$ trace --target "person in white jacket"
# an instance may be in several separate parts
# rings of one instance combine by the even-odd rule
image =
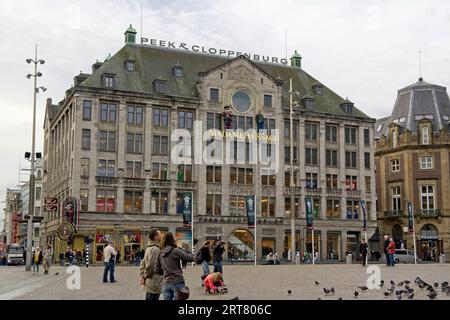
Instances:
[[[107,246],[105,247],[103,252],[104,260],[105,267],[103,275],[103,282],[106,283],[108,282],[107,277],[109,271],[110,283],[114,283],[117,282],[114,277],[115,263],[115,258],[117,254],[113,246],[113,243],[110,239]]]

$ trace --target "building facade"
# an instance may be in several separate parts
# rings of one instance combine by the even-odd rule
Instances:
[[[272,251],[287,257],[291,235],[291,214],[294,215],[297,251],[311,251],[311,236],[305,221],[305,197],[312,197],[314,211],[315,249],[322,260],[343,260],[346,251],[357,252],[362,233],[363,215],[359,208],[359,199],[367,200],[367,233],[372,236],[376,230],[375,187],[373,143],[375,121],[312,77],[301,68],[301,58],[297,53],[291,57],[291,66],[251,61],[244,54],[234,59],[173,49],[135,44],[135,31],[131,28],[125,33],[126,43],[115,55],[93,65],[91,74],[80,73],[74,80],[74,86],[66,92],[66,98],[56,105],[48,98],[44,128],[44,197],[58,199],[58,205],[70,195],[80,200],[79,225],[70,244],[77,249],[83,250],[85,235],[93,238],[94,261],[100,261],[105,239],[112,238],[125,259],[146,242],[146,235],[151,226],[176,233],[178,239],[190,248],[192,238],[190,228],[183,227],[183,197],[187,192],[193,195],[193,238],[200,244],[222,238],[233,251],[233,259],[250,260],[254,258],[254,229],[248,228],[245,206],[245,196],[256,195],[257,259]],[[251,164],[249,158],[250,140],[235,142],[230,149],[218,143],[218,137],[197,141],[205,131],[225,133],[259,128],[277,139],[278,145],[265,151],[268,155],[277,154],[279,167],[274,171],[264,171],[259,164]],[[58,211],[46,213],[44,240],[54,244],[57,252],[64,252],[68,244],[56,236],[62,220],[60,206]],[[192,155],[212,144],[217,147],[219,153],[244,160],[239,164],[217,164],[197,163]],[[190,164],[174,164],[174,147],[187,144],[193,152],[184,156],[195,160]],[[291,78],[293,85],[293,129],[290,128],[289,85]],[[191,134],[192,140],[174,137],[177,128]],[[290,187],[291,148],[294,186]]]
[[[408,231],[408,215],[407,204],[412,203],[415,220],[415,232],[418,257],[422,259],[437,261],[440,254],[450,251],[450,200],[448,196],[450,191],[450,169],[449,165],[450,149],[450,101],[445,87],[427,83],[421,77],[418,82],[399,90],[396,102],[391,116],[378,120],[376,126],[376,151],[375,156],[377,175],[378,222],[382,233],[392,235],[398,247],[404,246],[408,249],[413,249],[413,234]]]
[[[15,243],[19,243],[19,228],[20,220],[22,220],[21,209],[22,209],[21,194],[21,189],[8,188],[6,194],[4,213],[4,238],[5,245],[9,245]]]

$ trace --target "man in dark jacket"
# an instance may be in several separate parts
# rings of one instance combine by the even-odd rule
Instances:
[[[224,246],[224,242],[221,240],[217,240],[213,250],[213,259],[214,273],[218,272],[223,273],[222,266],[222,257],[224,250],[225,252]]]
[[[202,278],[202,286],[204,285],[203,282],[204,277],[205,277],[210,273],[209,264],[211,260],[211,255],[209,242],[207,240],[203,245],[201,249],[200,248],[200,253],[202,261],[201,264],[202,264],[203,274],[201,278]]]
[[[368,246],[364,239],[362,239],[360,245],[360,253],[362,257],[362,266],[365,266],[366,264],[366,259],[368,250]]]
[[[390,257],[387,251],[387,249],[389,245],[390,241],[389,242],[389,237],[388,235],[384,235],[384,239],[383,250],[385,254],[386,258],[386,266],[390,266]]]

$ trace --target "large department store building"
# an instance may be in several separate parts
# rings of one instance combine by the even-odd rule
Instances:
[[[286,258],[291,245],[291,214],[295,219],[297,251],[311,251],[311,233],[306,229],[305,212],[305,196],[313,200],[315,247],[321,260],[343,260],[347,250],[357,254],[359,241],[363,235],[363,215],[359,207],[359,200],[364,199],[367,205],[367,232],[374,245],[379,246],[376,226],[373,130],[375,121],[356,108],[350,100],[342,98],[302,69],[300,55],[294,53],[288,65],[263,57],[258,61],[250,60],[246,53],[233,58],[181,49],[163,48],[161,43],[136,44],[136,32],[131,26],[125,33],[125,45],[114,55],[93,65],[91,74],[81,73],[74,78],[74,84],[58,104],[47,101],[45,122],[44,167],[44,197],[57,199],[59,204],[70,195],[80,201],[79,222],[70,245],[76,249],[84,249],[84,236],[92,236],[93,261],[101,261],[101,251],[107,238],[112,238],[126,260],[132,251],[145,245],[150,227],[173,232],[186,247],[191,245],[191,229],[183,226],[183,194],[192,193],[194,236],[197,246],[207,240],[223,239],[234,252],[234,259],[244,261],[254,259],[254,229],[248,228],[244,196],[256,195],[256,253],[259,260],[271,250]],[[278,170],[267,173],[257,164],[215,164],[197,163],[180,165],[173,162],[171,152],[179,141],[172,136],[177,128],[194,133],[197,121],[201,122],[204,131],[213,129],[225,132],[224,119],[227,115],[231,118],[230,129],[253,130],[260,123],[280,145],[274,149],[279,159]],[[68,244],[58,237],[62,209],[61,205],[56,212],[48,212],[44,222],[45,240],[54,244],[56,253],[65,251]],[[293,129],[290,128],[290,101],[289,88],[291,78],[293,89]],[[199,141],[192,135],[193,149],[205,149],[210,141]],[[294,187],[290,186],[291,167],[294,172]],[[249,147],[243,150],[247,161]],[[234,152],[224,147],[222,153]]]

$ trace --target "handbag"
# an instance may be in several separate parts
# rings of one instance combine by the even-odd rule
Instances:
[[[177,288],[176,299],[177,300],[187,300],[189,297],[189,292],[190,294],[189,288],[185,286],[184,288]]]

